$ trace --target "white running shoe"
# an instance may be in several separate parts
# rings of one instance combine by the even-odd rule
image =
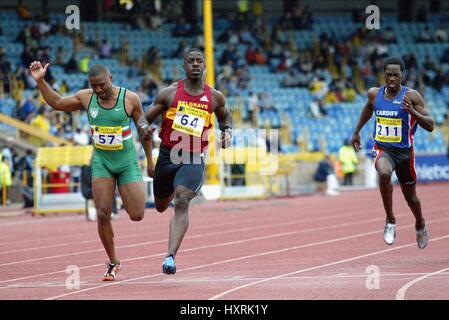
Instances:
[[[384,240],[388,245],[392,245],[394,243],[396,235],[396,230],[395,232],[396,226],[396,224],[394,223],[387,223],[385,224],[384,233]]]
[[[427,246],[428,242],[428,235],[426,226],[425,225],[422,229],[418,230],[416,230],[416,236],[417,244],[420,249],[424,249]]]

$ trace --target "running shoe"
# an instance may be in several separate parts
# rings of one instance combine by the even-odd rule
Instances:
[[[176,272],[176,267],[174,258],[172,255],[168,255],[170,256],[165,257],[163,262],[162,269],[163,273],[168,274],[175,274]]]
[[[416,230],[416,236],[417,244],[420,249],[424,249],[427,245],[429,240],[426,226],[419,230]]]
[[[120,264],[106,263],[107,267],[107,270],[103,277],[103,281],[114,281],[116,277],[116,274],[121,270],[121,266]]]
[[[388,223],[388,221],[385,225],[384,232],[384,240],[388,245],[392,245],[394,243],[396,235],[396,230],[395,232],[396,226],[396,224],[394,223]]]

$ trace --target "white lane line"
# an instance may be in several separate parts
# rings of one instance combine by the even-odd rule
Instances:
[[[375,230],[350,236],[343,237],[296,246],[263,252],[256,254],[234,258],[201,265],[179,270],[177,272],[189,271],[238,261],[245,260],[256,257],[281,253],[299,249],[327,244],[354,239],[379,233],[379,230]],[[417,244],[414,243],[395,248],[379,251],[354,258],[347,259],[302,270],[298,272],[289,273],[284,275],[269,278],[263,281],[258,281],[242,286],[235,288],[235,290],[229,290],[222,294],[224,295],[231,292],[238,290],[241,288],[262,282],[269,281],[298,273],[344,262],[362,258],[363,257],[400,249]],[[161,273],[124,280],[110,283],[67,293],[47,298],[46,300],[52,300],[61,298],[84,292],[90,291],[118,284],[160,276],[161,276]],[[396,229],[402,229],[414,226],[414,224],[401,226]],[[449,221],[449,217],[444,219],[434,220],[433,223],[443,221]],[[449,237],[449,234],[443,237],[432,239],[434,241]],[[202,248],[194,248],[198,250]],[[218,295],[211,298],[218,297]],[[208,246],[203,247],[207,248]]]
[[[141,281],[137,281],[126,283],[120,283],[124,285],[132,285],[139,284],[144,285],[155,284],[178,283],[190,284],[197,283],[204,283],[202,282],[210,283],[214,282],[219,283],[225,282],[246,281],[255,281],[267,279],[267,277],[248,277],[238,276],[222,278],[224,277],[201,277],[197,278],[191,277],[181,277],[175,278],[171,278],[163,280]],[[307,276],[300,276],[284,277],[283,279],[287,281],[294,280],[324,280],[347,279],[367,278],[364,272],[363,274],[346,274]],[[5,286],[1,286],[0,289],[23,288],[33,288],[56,287],[66,287],[66,283],[56,282],[31,282],[33,283],[20,284],[12,284]],[[400,280],[422,275],[426,275],[428,273],[393,273],[389,274],[382,274],[381,277],[386,278],[391,278],[388,280]],[[94,286],[98,285],[98,281],[92,279],[92,282],[81,282],[80,286]],[[444,275],[449,277],[449,272],[440,272],[439,275]]]
[[[262,226],[249,228],[237,229],[227,231],[219,233],[213,232],[215,233],[204,234],[187,237],[190,239],[194,238],[198,238],[210,235],[220,235],[228,233],[247,231],[258,229],[267,228],[267,227],[271,228],[276,225],[269,225],[271,226]],[[243,243],[245,241],[254,241],[254,239],[260,240],[260,237],[254,238],[245,240],[241,240],[225,243],[221,243],[213,245],[198,247],[182,250],[182,252],[187,252],[206,249],[211,248],[239,243]],[[61,273],[65,273],[65,270],[61,270],[59,271],[51,272],[28,276],[12,279],[4,280],[0,281],[0,283],[5,283],[29,279],[44,276],[57,274]],[[141,256],[133,258],[124,259],[120,260],[123,262],[127,262],[162,256],[166,255],[166,252],[145,256]],[[337,228],[348,225],[347,223],[339,225],[334,225],[326,227],[302,230],[296,233],[306,233],[306,232],[323,230]],[[102,266],[104,264],[96,264],[94,265],[80,267],[80,270]],[[287,225],[296,223],[294,222],[289,222],[287,223],[282,223],[276,224],[279,225]],[[159,240],[152,243],[164,242],[167,240]],[[378,218],[366,221],[370,222],[373,220],[381,220]],[[141,245],[139,244],[134,244],[134,246]],[[357,223],[365,223],[361,221]],[[274,235],[270,235],[271,238]],[[335,216],[337,218],[341,217]]]
[[[14,250],[0,252],[0,255],[3,254],[17,253],[45,249],[54,248],[63,246],[68,245],[72,245],[75,243],[81,243],[85,244],[90,243],[99,243],[98,233],[95,233],[96,236],[95,239],[89,240],[75,240],[72,235],[67,237],[72,237],[71,241],[67,242],[44,246],[38,247],[32,247]],[[218,226],[222,227],[230,225],[238,224],[255,222],[256,221],[260,221],[260,219],[254,219],[247,219],[242,221],[236,222],[235,221],[222,223],[205,225],[196,227],[196,230],[203,229],[207,229]],[[140,234],[120,235],[120,240],[124,239],[138,237],[142,236],[141,232]],[[166,233],[166,230],[152,233],[152,237],[153,236]],[[278,217],[271,216],[271,219],[266,218],[265,220],[278,220]],[[159,225],[165,229],[166,223]],[[58,241],[60,237],[54,236],[55,240]],[[92,236],[92,232],[85,235],[86,236]],[[159,226],[152,226],[157,228]],[[118,234],[117,230],[115,234]]]
[[[190,239],[194,239],[209,236],[223,235],[225,234],[241,232],[246,232],[260,229],[271,228],[275,226],[285,226],[297,224],[307,222],[313,222],[321,220],[327,220],[333,217],[320,217],[316,218],[305,219],[274,224],[246,228],[234,229],[221,232],[213,232],[204,234],[194,235],[187,238]],[[0,267],[26,263],[42,261],[46,260],[79,255],[105,251],[102,247],[98,249],[87,250],[63,254],[43,257],[31,259],[23,260],[0,264]],[[130,248],[153,244],[164,243],[168,240],[164,239],[160,240],[136,243],[128,245],[124,245],[116,247],[116,249]],[[348,217],[346,216],[356,215],[356,213],[348,213],[339,215],[332,216],[337,218]],[[379,220],[379,218],[368,220],[364,220],[368,222],[375,221]],[[346,224],[338,226],[346,226]],[[363,220],[361,220],[361,223],[364,223]],[[330,227],[335,228],[335,225]],[[297,233],[298,231],[293,232]],[[278,236],[282,236],[282,234]]]
[[[41,220],[34,220],[18,221],[14,221],[10,222],[0,223],[0,227],[6,226],[8,227],[10,226],[32,224],[46,223],[46,224],[54,222],[61,222],[73,220],[79,220],[84,219],[85,221],[85,216],[83,215],[79,215],[81,216],[60,217],[59,216],[57,220],[55,219],[49,219],[45,220],[45,218]]]
[[[220,227],[237,224],[256,222],[265,221],[275,220],[279,220],[279,216],[271,216],[267,217],[255,217],[237,221],[234,220],[229,222],[221,222],[217,219],[217,223],[200,226],[192,226],[192,230],[198,231],[196,230],[207,229],[219,225]],[[14,241],[7,243],[0,243],[0,246],[5,246],[9,245],[12,246],[16,245],[20,243],[25,243],[30,242],[34,244],[38,241],[47,241],[54,240],[59,242],[62,239],[66,238],[70,238],[71,240],[69,243],[73,244],[74,242],[73,235],[67,236],[61,236],[59,235],[57,236],[35,240],[37,239],[30,239],[18,241]],[[131,235],[127,235],[121,236],[121,238],[138,237],[142,234],[133,234]],[[165,228],[166,222],[156,225],[152,225],[152,227],[157,229],[158,227]],[[81,238],[92,235],[92,233],[87,233],[85,234],[78,234],[75,236],[82,236]],[[292,212],[291,214],[287,214],[283,217],[288,217],[291,215],[297,217],[299,214]],[[31,250],[34,248],[26,248],[21,250]],[[327,210],[322,214],[326,215],[328,214]],[[98,238],[92,241],[98,242]],[[165,233],[165,231],[162,231],[158,233]],[[6,252],[0,252],[1,255]],[[336,211],[334,209],[331,213]]]
[[[447,271],[449,271],[449,268],[445,268],[431,273],[426,274],[407,283],[398,290],[396,296],[396,300],[405,300],[405,295],[408,289],[415,284],[425,279],[438,274],[442,274]]]
[[[262,280],[256,281],[239,286],[225,291],[211,297],[207,300],[215,300],[220,299],[229,294],[245,288],[266,282],[280,279],[289,276],[305,272],[327,267],[348,262],[350,262],[368,257],[394,251],[413,246],[416,246],[416,242],[396,247],[378,251],[373,252],[362,255],[357,256],[320,265],[313,267],[302,269],[292,272],[272,277]],[[431,242],[447,239],[449,238],[449,234],[447,235],[435,238],[432,238]]]

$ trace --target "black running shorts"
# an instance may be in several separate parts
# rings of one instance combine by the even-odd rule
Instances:
[[[401,184],[412,184],[416,182],[417,178],[415,164],[414,150],[413,147],[409,148],[392,148],[380,147],[379,145],[375,144],[373,148],[373,152],[374,164],[376,164],[377,160],[383,157],[387,158],[390,161],[398,179]]]
[[[201,187],[204,176],[205,165],[204,160],[204,155],[198,153],[182,152],[169,149],[165,146],[161,145],[159,154],[155,168],[153,183],[154,196],[159,199],[163,199],[168,197],[174,193],[176,187],[179,185],[183,186],[192,191],[198,193]]]

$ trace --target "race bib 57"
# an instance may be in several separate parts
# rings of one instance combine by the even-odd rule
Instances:
[[[93,139],[95,147],[102,150],[119,150],[123,149],[123,144],[122,127],[111,127],[95,126],[93,132]]]

